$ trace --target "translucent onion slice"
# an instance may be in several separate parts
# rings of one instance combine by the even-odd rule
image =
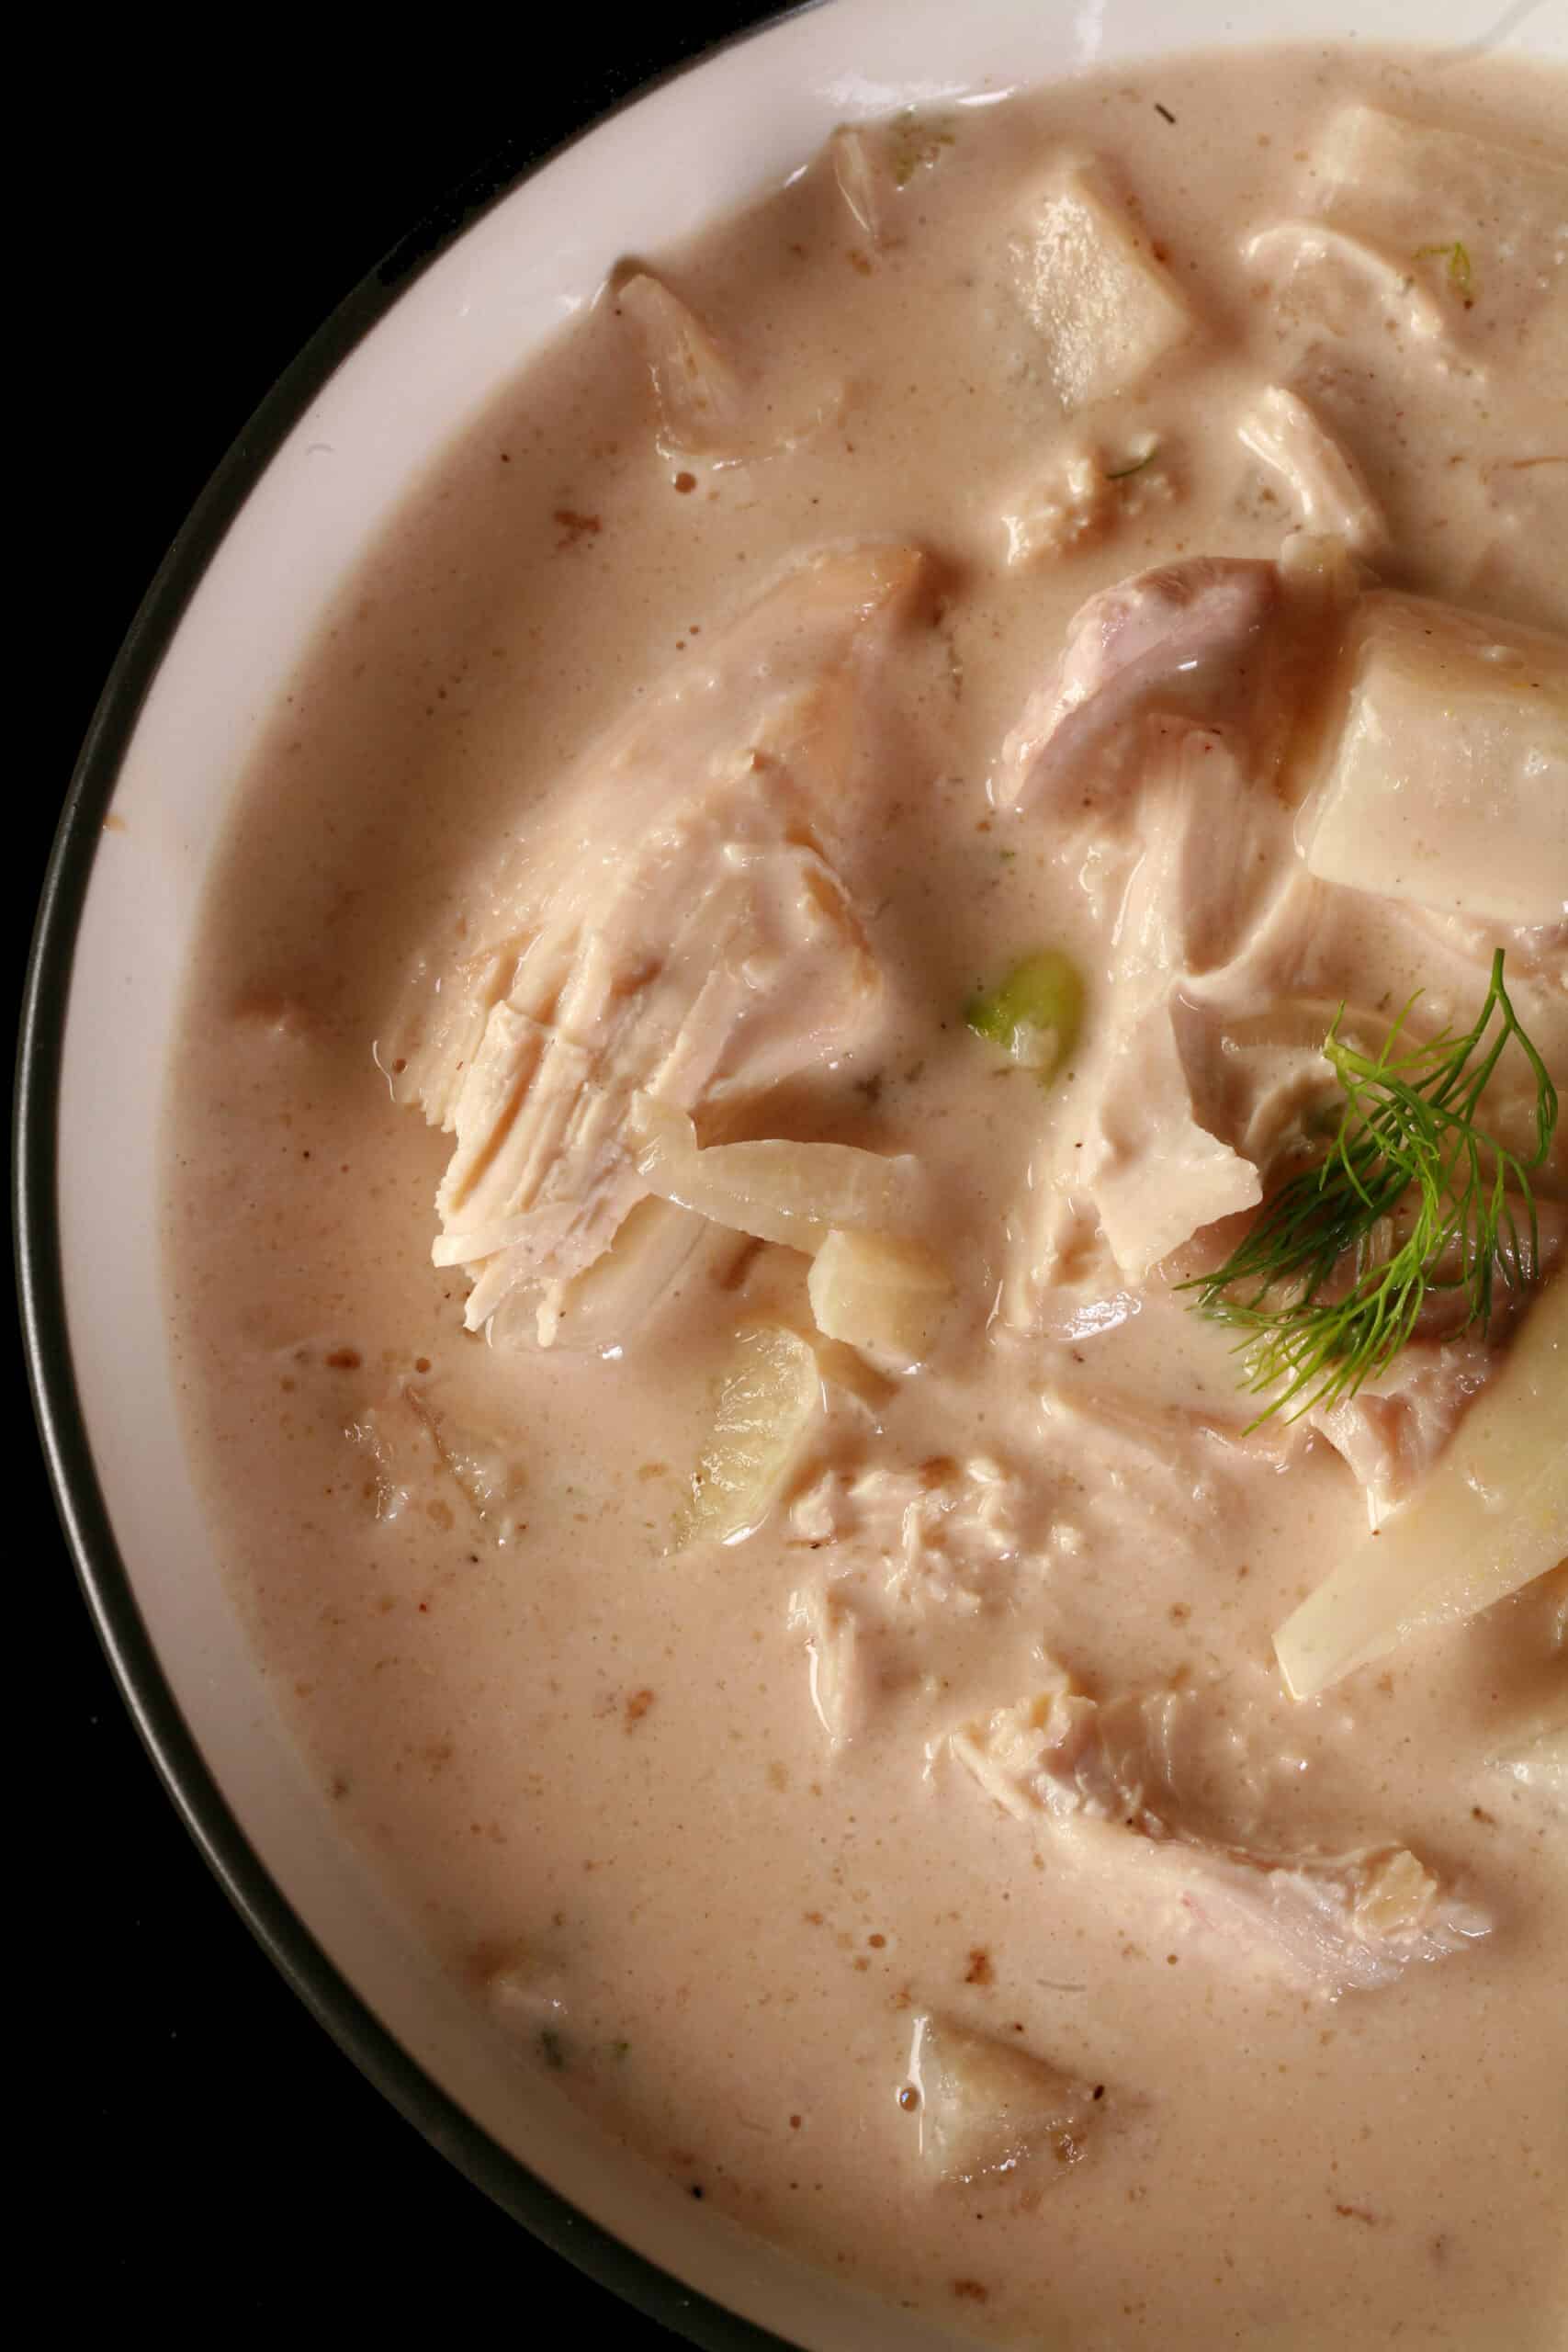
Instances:
[[[919,1223],[922,1204],[919,1164],[911,1155],[886,1156],[841,1144],[767,1140],[698,1148],[689,1115],[643,1092],[634,1099],[632,1124],[639,1171],[651,1193],[720,1224],[763,1240],[816,1253],[835,1227],[906,1235]]]
[[[714,1424],[693,1480],[692,1499],[678,1515],[673,1532],[675,1548],[683,1550],[698,1541],[734,1542],[756,1527],[776,1501],[823,1409],[821,1376],[814,1350],[798,1334],[778,1326],[759,1326],[738,1333],[734,1363],[721,1388]]]
[[[1380,509],[1354,458],[1323,425],[1306,403],[1285,386],[1269,386],[1237,423],[1238,438],[1266,465],[1283,477],[1294,493],[1303,527],[1311,533],[1331,535],[1359,554],[1372,556],[1387,542],[1387,528]]]
[[[840,126],[830,137],[829,149],[834,179],[850,214],[876,250],[891,242],[893,211],[898,192],[886,133],[874,126]]]
[[[1437,1465],[1408,1504],[1348,1555],[1275,1634],[1275,1652],[1294,1697],[1311,1698],[1426,1628],[1465,1620],[1548,1572],[1568,1554],[1568,1280],[1552,1282],[1529,1312],[1502,1369],[1472,1405]]]
[[[615,289],[615,306],[640,335],[666,435],[672,447],[695,455],[732,449],[746,423],[746,402],[739,380],[707,326],[681,297],[649,272],[636,272],[626,277]]]

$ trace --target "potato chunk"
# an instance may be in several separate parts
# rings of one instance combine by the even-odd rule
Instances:
[[[815,1258],[807,1283],[813,1317],[823,1334],[863,1352],[873,1363],[896,1370],[908,1370],[928,1356],[953,1285],[941,1261],[925,1246],[884,1235],[834,1227]]]
[[[1368,106],[1351,104],[1336,114],[1325,145],[1321,169],[1329,185],[1326,218],[1377,242],[1391,258],[1428,288],[1454,340],[1491,351],[1528,351],[1539,361],[1568,353],[1568,175],[1561,165],[1457,130],[1413,122]]]
[[[1079,164],[1063,167],[1041,192],[1028,232],[1015,243],[1018,290],[1024,308],[1045,345],[1047,367],[1064,404],[1069,411],[1133,388],[1166,356],[1191,336],[1194,319],[1140,229],[1107,191],[1093,170]]]
[[[1436,1468],[1405,1507],[1346,1558],[1277,1632],[1274,1646],[1288,1685],[1296,1698],[1314,1697],[1359,1667],[1376,1661],[1420,1629],[1466,1619],[1550,1571],[1568,1551],[1568,1444],[1564,1441],[1564,1397],[1568,1396],[1568,1282],[1559,1277],[1532,1309],[1504,1367],[1474,1403]]]
[[[919,2094],[920,2153],[924,2165],[945,2180],[964,2183],[989,2175],[1007,2174],[1030,2158],[1048,2154],[1063,2165],[1077,2161],[1082,2153],[1081,2134],[1097,2104],[1096,2088],[1024,2049],[924,2013],[917,2018],[908,2072]]]
[[[1303,819],[1308,869],[1328,881],[1506,925],[1560,922],[1568,910],[1568,640],[1421,600],[1377,592],[1363,599],[1353,639],[1353,668],[1342,718],[1331,733],[1327,774]]]

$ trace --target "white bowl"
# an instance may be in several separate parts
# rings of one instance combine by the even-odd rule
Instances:
[[[836,0],[776,21],[645,96],[525,177],[395,294],[363,288],[263,409],[194,514],[186,544],[211,552],[162,576],[112,676],[65,812],[29,982],[18,1119],[23,1308],[46,1449],[81,1575],[131,1710],[201,1848],[254,1929],[319,2018],[399,2107],[482,2187],[558,2247],[700,2343],[765,2343],[736,2312],[806,2346],[935,2347],[952,2336],[880,2308],[716,2220],[496,2063],[491,2030],[419,1949],[350,1848],[276,1713],[216,1566],[184,1453],[152,1235],[158,1229],[160,1087],[207,871],[254,744],[329,604],[434,453],[513,376],[532,347],[584,304],[622,249],[655,250],[803,164],[838,121],[1192,48],[1335,36],[1507,46],[1540,57],[1568,58],[1568,10],[1539,1],[1501,13],[1495,0],[1255,0],[1243,20],[1222,0]],[[109,804],[122,826],[101,846]]]

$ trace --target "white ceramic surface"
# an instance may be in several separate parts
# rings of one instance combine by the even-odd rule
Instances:
[[[129,748],[87,894],[72,979],[61,1091],[59,1203],[71,1350],[98,1476],[136,1599],[170,1685],[214,1777],[287,1903],[418,2064],[492,2135],[581,2210],[707,2294],[808,2346],[933,2347],[953,2339],[859,2306],[840,2287],[742,2239],[629,2162],[613,2158],[566,2107],[505,2064],[484,2026],[435,1974],[341,1840],[331,1810],[294,1758],[220,1583],[182,1452],[155,1259],[161,1073],[205,873],[248,755],[328,602],[434,453],[482,410],[541,338],[582,307],[623,247],[649,251],[800,167],[838,120],[913,103],[981,101],[1016,85],[1171,50],[1267,39],[1446,40],[1460,47],[1483,41],[1568,60],[1568,6],[1551,0],[1504,10],[1480,0],[1258,0],[1244,12],[1213,0],[830,0],[720,54],[626,111],[528,178],[429,268],[348,357],[299,420],[220,548],[170,645]]]

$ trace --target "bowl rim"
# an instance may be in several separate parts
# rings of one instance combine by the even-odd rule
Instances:
[[[57,1183],[59,1115],[66,1017],[78,937],[106,815],[145,701],[193,597],[248,498],[328,379],[423,272],[483,217],[550,163],[668,84],[828,1],[787,0],[730,32],[676,57],[559,141],[541,147],[524,138],[503,143],[438,199],[339,302],[264,395],[196,499],[131,619],[97,701],[71,777],[42,884],[24,983],[13,1093],[12,1201],[15,1265],[23,1351],[36,1424],[56,1511],[88,1612],[125,1706],[164,1790],[207,1865],[253,1936],[318,2024],[407,2122],[475,2186],[556,2254],[661,2325],[712,2352],[787,2352],[786,2340],[692,2289],[580,2211],[474,2121],[383,2026],[297,1916],[256,1853],[189,1731],[149,1634],[109,1519],[79,1396],[66,1317]]]

